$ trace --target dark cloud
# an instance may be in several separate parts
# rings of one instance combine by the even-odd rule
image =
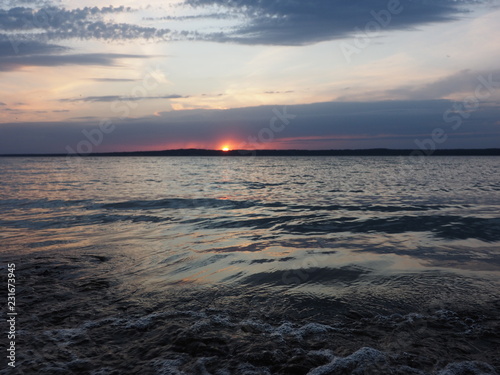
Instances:
[[[130,54],[104,53],[71,53],[71,48],[59,45],[35,41],[29,41],[9,40],[8,36],[4,34],[0,34],[0,71],[12,71],[17,70],[25,66],[54,66],[77,65],[93,65],[112,66],[117,65],[117,60],[131,58],[148,58],[149,56]]]
[[[104,102],[127,101],[140,101],[145,100],[168,99],[178,99],[187,98],[190,96],[185,96],[174,94],[169,95],[159,96],[120,96],[116,95],[98,96],[91,96],[76,98],[69,98],[59,99],[60,102]]]
[[[186,0],[186,4],[196,8],[211,7],[215,6],[224,9],[238,19],[246,19],[246,23],[227,31],[202,35],[204,39],[222,42],[233,42],[245,44],[296,45],[302,45],[348,37],[356,33],[355,28],[364,30],[367,23],[374,20],[374,13],[382,16],[380,12],[387,14],[388,0],[311,0],[307,1],[287,0],[264,1],[258,0]],[[399,5],[394,9],[403,9],[397,14],[392,14],[389,22],[383,21],[382,30],[409,29],[419,25],[437,22],[446,22],[455,20],[466,12],[465,7],[479,2],[472,0],[392,0]]]
[[[144,21],[196,21],[230,19],[236,21],[240,25],[216,32],[205,32],[201,29],[194,31],[173,31],[169,29],[114,22],[111,18],[114,14],[136,11],[128,7],[87,7],[70,10],[54,6],[16,6],[9,9],[0,9],[0,30],[19,41],[27,40],[48,41],[70,39],[92,39],[112,41],[117,40],[121,41],[141,39],[159,41],[174,40],[202,40],[248,44],[283,45],[302,45],[348,37],[357,33],[356,28],[363,30],[369,22],[373,22],[378,14],[383,20],[382,30],[395,30],[408,29],[428,23],[453,21],[462,16],[471,4],[478,4],[481,0],[366,0],[311,0],[307,1],[287,0],[262,1],[254,0],[185,0],[185,6],[200,9],[218,9],[216,13],[197,14],[184,16],[164,16],[143,18]],[[398,3],[395,7],[403,11],[391,15],[386,25],[387,5],[392,2]]]
[[[0,58],[13,57],[17,57],[33,55],[38,55],[57,54],[65,52],[70,50],[70,48],[58,45],[34,41],[28,41],[20,43],[14,40],[9,40],[9,37],[4,34],[0,36]]]
[[[168,37],[170,30],[123,23],[116,23],[104,18],[116,13],[131,12],[131,7],[88,7],[70,10],[52,6],[39,9],[24,7],[17,7],[6,10],[0,9],[0,29],[11,34],[11,38],[22,41],[28,38],[35,40],[56,40],[77,38],[84,39],[119,40],[150,39],[158,39],[162,40]]]
[[[6,104],[2,102],[0,102],[0,106],[5,106]]]
[[[9,8],[18,7],[21,5],[26,5],[40,7],[48,6],[52,6],[55,2],[52,0],[3,0],[3,8]]]
[[[12,71],[17,70],[25,66],[43,66],[48,67],[72,65],[95,65],[112,66],[117,65],[116,60],[130,58],[143,58],[148,57],[141,55],[108,53],[89,53],[87,54],[58,54],[54,55],[44,54],[39,54],[8,56],[0,57],[0,71]]]
[[[500,130],[497,123],[500,116],[500,107],[481,106],[461,122],[460,128],[452,128],[456,123],[452,117],[460,117],[456,112],[446,119],[443,115],[453,107],[454,103],[447,100],[429,100],[425,101],[393,101],[354,103],[333,102],[298,105],[283,107],[266,106],[220,110],[198,110],[163,112],[156,116],[120,120],[109,119],[115,127],[113,131],[103,136],[102,144],[93,148],[93,151],[109,151],[180,147],[191,145],[216,144],[225,139],[233,139],[234,147],[259,148],[269,148],[265,140],[272,134],[274,147],[287,148],[372,148],[377,147],[400,148],[416,148],[416,140],[430,139],[434,129],[441,129],[448,138],[439,148],[475,148],[498,147],[500,140]],[[101,120],[97,118],[84,118],[68,123],[30,123],[0,124],[0,153],[58,152],[65,153],[67,145],[75,149],[80,142],[86,140],[83,130],[97,129]],[[296,115],[285,125],[277,118],[278,114]],[[269,133],[270,128],[281,130]],[[250,139],[254,139],[257,143],[251,145]],[[258,139],[264,133],[264,140]]]

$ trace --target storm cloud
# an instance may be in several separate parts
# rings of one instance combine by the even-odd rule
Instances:
[[[182,6],[187,9],[194,9],[201,12],[207,9],[215,9],[219,11],[192,15],[177,16],[145,17],[145,21],[167,22],[172,21],[234,20],[238,25],[220,29],[216,32],[204,30],[201,24],[194,25],[194,30],[172,30],[168,28],[159,27],[157,22],[154,26],[142,26],[137,24],[116,22],[112,19],[115,14],[136,12],[132,8],[123,6],[117,7],[87,7],[70,10],[55,6],[46,6],[38,9],[27,7],[15,7],[10,9],[0,10],[0,29],[14,38],[28,37],[39,41],[73,39],[91,39],[113,41],[121,41],[142,39],[155,41],[200,40],[246,44],[277,45],[303,45],[349,37],[360,32],[369,22],[378,21],[382,30],[405,30],[431,23],[453,21],[465,15],[472,4],[478,4],[477,0],[381,0],[313,0],[300,2],[293,0],[261,1],[253,0],[186,0]],[[396,9],[396,13],[388,12]]]
[[[382,30],[404,30],[431,23],[453,21],[467,13],[467,6],[478,3],[477,1],[455,0],[437,0],[433,1],[421,0],[334,0],[330,1],[318,0],[303,1],[287,0],[268,1],[248,0],[187,0],[185,3],[195,8],[211,7],[215,6],[224,9],[236,18],[243,18],[245,22],[234,29],[205,35],[205,39],[221,42],[233,42],[245,44],[290,45],[303,45],[349,37],[364,29],[368,22],[381,20],[379,24]],[[391,14],[391,8],[397,11]]]

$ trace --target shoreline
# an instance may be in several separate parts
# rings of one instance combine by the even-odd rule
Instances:
[[[481,306],[453,306],[422,307],[422,311],[405,312],[396,306],[387,306],[388,313],[369,312],[364,306],[338,304],[330,300],[305,300],[302,295],[257,294],[242,286],[192,285],[156,289],[143,286],[140,280],[129,280],[125,274],[105,272],[113,268],[114,256],[99,254],[64,255],[54,252],[20,257],[17,269],[20,331],[18,332],[16,369],[28,372],[59,374],[66,373],[108,374],[131,373],[154,374],[193,374],[198,373],[223,374],[349,374],[354,370],[372,374],[498,374],[500,366],[495,347],[500,340],[500,322],[496,313],[500,307],[500,301],[490,301]]]

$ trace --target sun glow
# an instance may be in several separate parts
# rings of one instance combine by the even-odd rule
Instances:
[[[223,146],[221,150],[225,152],[230,151],[230,148],[227,146]]]

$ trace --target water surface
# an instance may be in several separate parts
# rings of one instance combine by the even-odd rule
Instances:
[[[402,157],[187,157],[83,158],[80,163],[62,158],[0,158],[2,189],[0,196],[3,274],[7,262],[16,261],[22,326],[19,348],[19,368],[27,373],[115,373],[168,374],[259,374],[400,373],[431,374],[494,373],[498,370],[500,287],[500,185],[498,157],[433,157],[415,164]]]

